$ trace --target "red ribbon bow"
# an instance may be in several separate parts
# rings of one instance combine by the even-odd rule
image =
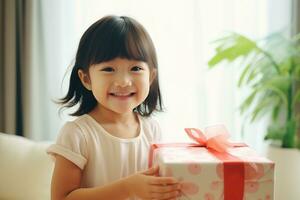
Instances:
[[[227,149],[235,146],[234,144],[228,141],[229,135],[228,131],[227,130],[224,125],[216,125],[214,126],[210,126],[206,128],[204,132],[207,134],[205,135],[200,129],[194,128],[185,128],[185,130],[189,137],[201,145],[214,150],[218,152],[227,152]]]

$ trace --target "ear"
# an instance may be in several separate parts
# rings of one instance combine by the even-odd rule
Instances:
[[[150,77],[149,82],[150,80],[150,86],[154,80],[157,76],[157,69],[153,68],[150,70]]]
[[[91,91],[92,90],[91,83],[89,76],[89,75],[84,72],[82,71],[84,70],[79,69],[78,71],[78,75],[80,79],[82,84],[83,84],[86,89]]]

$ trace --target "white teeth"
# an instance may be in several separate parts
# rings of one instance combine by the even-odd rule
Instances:
[[[129,94],[130,93],[126,94],[115,93],[116,96],[128,96]]]
[[[111,93],[115,96],[129,96],[134,93]]]

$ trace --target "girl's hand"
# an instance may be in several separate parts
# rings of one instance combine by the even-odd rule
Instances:
[[[181,192],[180,191],[181,186],[179,183],[179,181],[172,177],[157,177],[159,169],[158,166],[149,169],[145,171],[132,175],[127,178],[125,182],[125,186],[130,196],[136,196],[143,199],[156,200],[164,200],[175,199],[180,196]]]

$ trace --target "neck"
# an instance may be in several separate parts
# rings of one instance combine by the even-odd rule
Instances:
[[[107,109],[102,106],[99,106],[99,105],[89,113],[92,116],[97,119],[97,121],[101,122],[102,123],[115,123],[128,124],[132,124],[132,122],[136,122],[137,120],[137,116],[133,113],[135,112],[124,113],[120,114]]]

